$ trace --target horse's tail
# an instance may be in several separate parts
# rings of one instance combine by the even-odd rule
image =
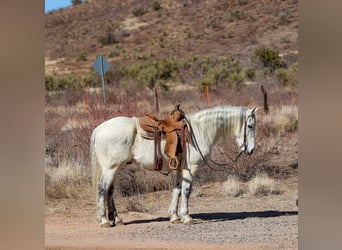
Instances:
[[[92,133],[90,140],[90,161],[91,165],[92,183],[92,188],[93,194],[96,198],[97,194],[97,188],[99,180],[101,176],[101,169],[98,165],[98,163],[94,148],[95,140],[95,134],[96,136],[95,129]]]

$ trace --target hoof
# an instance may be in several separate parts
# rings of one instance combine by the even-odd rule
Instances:
[[[170,221],[171,223],[175,224],[180,222],[180,218],[177,214],[173,214],[172,216],[171,214]]]
[[[121,218],[117,217],[115,219],[115,224],[114,222],[115,226],[124,225],[124,224]]]
[[[183,222],[183,224],[188,225],[193,224],[193,219],[188,215],[186,215],[182,217],[181,222]]]
[[[101,227],[108,228],[108,227],[112,227],[111,223],[109,222],[103,222],[99,225],[101,225]]]

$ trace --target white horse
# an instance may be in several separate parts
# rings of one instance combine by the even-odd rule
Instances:
[[[250,109],[246,107],[225,106],[224,105],[200,111],[187,117],[197,142],[198,148],[187,143],[187,166],[180,170],[176,170],[175,179],[171,203],[168,212],[172,223],[181,221],[185,224],[191,224],[193,219],[189,216],[188,207],[188,203],[193,180],[199,168],[209,159],[212,148],[219,138],[224,137],[227,139],[235,138],[240,150],[251,155],[255,147],[255,127],[256,123],[255,114],[257,107]],[[116,117],[104,122],[94,129],[91,136],[90,152],[92,168],[93,182],[93,186],[97,191],[98,216],[101,221],[101,226],[107,227],[112,225],[111,220],[114,226],[123,222],[118,215],[114,204],[113,189],[113,184],[115,175],[120,168],[126,166],[128,162],[132,162],[140,166],[146,170],[154,170],[154,141],[142,138],[139,134],[137,127],[137,117]],[[167,155],[163,155],[164,158],[162,171],[169,171]],[[178,202],[181,195],[180,211],[178,213]],[[162,141],[162,152],[166,141]],[[106,216],[106,208],[105,204],[107,204],[108,216]],[[102,176],[99,170],[101,166]]]

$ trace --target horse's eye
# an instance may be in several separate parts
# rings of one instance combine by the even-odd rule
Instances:
[[[248,125],[248,128],[251,129],[254,127],[252,125]]]

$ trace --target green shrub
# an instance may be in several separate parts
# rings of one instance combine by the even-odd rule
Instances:
[[[161,5],[159,1],[155,0],[153,1],[152,2],[152,9],[156,11],[161,9]]]
[[[83,52],[78,56],[77,61],[78,62],[83,61],[87,61],[87,58],[84,52]]]
[[[229,20],[231,22],[237,21],[245,18],[246,16],[246,15],[243,11],[235,10],[234,11],[230,11],[230,15]]]
[[[81,4],[85,1],[81,0],[71,0],[72,5],[75,6],[76,5]]]
[[[207,86],[211,86],[215,84],[215,80],[211,77],[209,76],[208,76],[204,77],[204,78],[200,80],[200,89],[204,89]]]
[[[281,11],[278,16],[278,24],[281,25],[285,25],[290,23],[291,21],[292,15],[290,11],[286,10],[287,11]]]
[[[85,84],[87,77],[85,76],[75,76],[71,75],[59,76],[54,76],[48,75],[46,76],[45,77],[45,90],[50,91],[56,91],[70,89],[78,89],[82,88]]]
[[[132,11],[132,14],[137,17],[142,16],[146,13],[146,10],[141,6],[135,6]]]
[[[275,69],[285,67],[285,63],[281,58],[277,49],[261,48],[259,48],[255,50],[255,54],[264,67],[271,71],[272,73]]]
[[[284,86],[293,86],[297,85],[298,81],[298,70],[296,64],[295,64],[290,67],[291,68],[286,69],[284,68],[280,68],[275,71],[275,74],[280,84]]]
[[[235,90],[239,90],[241,88],[242,84],[244,81],[244,77],[241,72],[234,72],[230,75],[229,80],[229,84],[230,88],[234,89]]]
[[[105,46],[103,45],[108,45],[113,44],[118,42],[115,36],[112,32],[108,32],[103,36],[101,36],[98,40],[101,44],[101,45]]]
[[[245,71],[245,75],[247,79],[253,80],[254,79],[256,74],[254,69],[252,68],[247,68]]]
[[[117,49],[116,48],[112,49],[112,50],[108,55],[108,57],[116,57],[120,55],[120,51]]]

